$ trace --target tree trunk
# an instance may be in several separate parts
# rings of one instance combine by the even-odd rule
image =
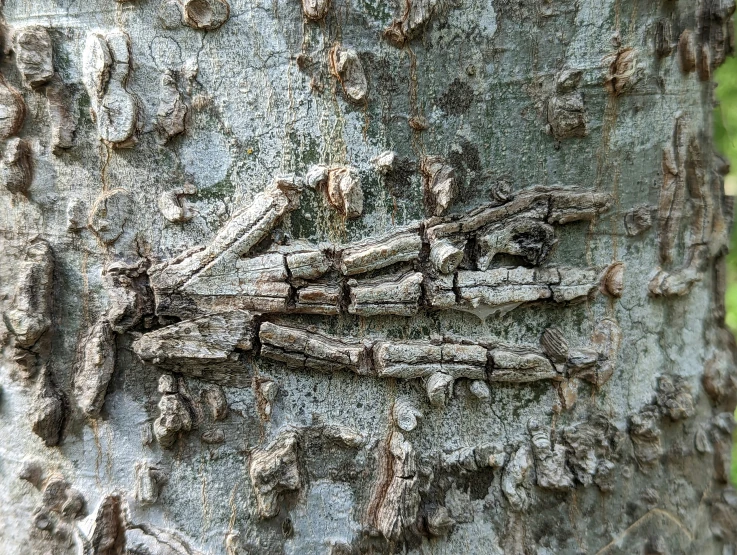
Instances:
[[[0,92],[1,248],[0,553],[108,554],[281,553],[733,553],[737,542],[737,496],[728,484],[736,386],[732,337],[724,326],[724,260],[733,210],[721,184],[728,167],[712,147],[713,72],[732,50],[734,0],[355,0],[87,0],[5,0]]]

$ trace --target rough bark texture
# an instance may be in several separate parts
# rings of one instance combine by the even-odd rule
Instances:
[[[737,495],[728,485],[736,385],[733,339],[723,324],[724,260],[733,210],[721,187],[725,166],[711,145],[712,72],[732,50],[733,0],[356,0],[4,0],[0,89],[0,340],[0,553],[166,554],[529,553],[733,553],[737,543]]]

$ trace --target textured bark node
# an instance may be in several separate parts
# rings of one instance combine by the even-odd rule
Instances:
[[[0,169],[2,173],[2,179],[7,190],[13,193],[19,193],[27,195],[32,181],[32,154],[31,149],[27,142],[21,139],[15,137],[7,141]]]
[[[0,430],[0,552],[11,554],[324,554],[732,553],[737,547],[737,496],[728,484],[737,387],[733,339],[723,322],[725,261],[733,207],[722,186],[727,164],[715,153],[711,138],[714,71],[732,51],[734,1],[538,0],[398,0],[384,3],[335,0],[177,0],[68,2],[5,0],[2,4],[3,56],[0,60]]]
[[[182,2],[184,11],[184,20],[185,24],[195,29],[202,30],[215,30],[224,24],[228,19],[230,15],[230,6],[227,0],[185,0]]]
[[[17,133],[23,124],[25,113],[25,103],[23,98],[17,90],[7,83],[4,77],[0,81],[0,138],[7,139]]]
[[[555,93],[547,100],[546,115],[548,126],[548,131],[558,140],[571,137],[585,137],[588,133],[587,125],[588,119],[583,96],[579,86],[583,73],[579,71],[567,69],[558,73],[555,77]]]
[[[46,84],[54,74],[52,59],[52,46],[51,39],[46,29],[42,27],[29,27],[19,31],[16,36],[16,62],[26,84],[30,87],[35,88]]]
[[[51,138],[54,151],[55,154],[60,154],[62,150],[71,148],[74,144],[74,139],[77,125],[75,117],[72,111],[70,94],[66,85],[58,74],[54,74],[51,79],[46,88],[46,96],[48,103],[49,121],[51,128]]]
[[[318,21],[324,18],[330,6],[330,0],[302,0],[302,6],[304,14],[306,18],[314,21]]]
[[[330,69],[332,74],[337,78],[349,100],[358,103],[362,102],[366,97],[368,90],[368,85],[365,73],[357,52],[353,49],[344,47],[337,43],[330,51],[329,55]]]
[[[159,107],[157,113],[157,123],[161,139],[165,143],[173,137],[183,133],[185,130],[185,119],[187,115],[188,109],[181,94],[177,80],[177,75],[170,71],[168,71],[163,74],[161,81],[161,94]]]
[[[96,121],[100,139],[113,147],[126,148],[134,146],[137,140],[138,120],[140,108],[138,99],[126,89],[131,69],[130,37],[122,31],[113,31],[106,34],[93,33],[88,36],[83,54],[83,74],[84,84],[91,102],[91,114]]]
[[[90,416],[95,416],[99,414],[103,404],[106,390],[115,368],[115,346],[113,330],[107,321],[101,320],[94,325],[82,344],[84,350],[81,356],[81,362],[75,375],[74,390],[76,400],[79,407],[84,413]]]

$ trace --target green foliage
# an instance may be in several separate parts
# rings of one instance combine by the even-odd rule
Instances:
[[[728,194],[734,195],[737,191],[737,58],[731,57],[716,71],[717,95],[720,104],[714,111],[714,136],[717,147],[730,161],[732,165],[730,173],[725,180],[725,188]],[[726,310],[726,322],[732,331],[737,333],[737,234],[733,226],[730,253],[727,258],[728,282],[725,298]],[[732,465],[732,482],[737,486],[737,442],[733,448]]]

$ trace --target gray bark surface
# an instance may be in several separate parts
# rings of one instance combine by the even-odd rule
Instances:
[[[728,168],[711,143],[714,70],[732,50],[734,0],[355,0],[4,0],[0,89],[0,341],[0,554],[62,554],[583,553],[734,553],[737,546],[737,494],[728,486],[736,389],[733,338],[723,323],[724,263],[733,211],[721,181]]]

